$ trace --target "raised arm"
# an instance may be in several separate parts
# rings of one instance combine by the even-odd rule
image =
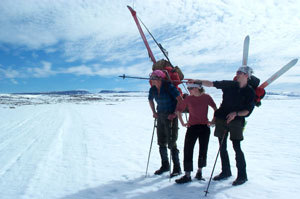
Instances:
[[[202,84],[204,86],[209,87],[213,87],[213,82],[208,80],[194,80],[195,83],[197,83],[197,82]]]

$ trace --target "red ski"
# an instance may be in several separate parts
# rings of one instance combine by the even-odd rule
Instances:
[[[147,49],[148,53],[149,56],[153,63],[156,63],[155,57],[154,56],[147,41],[147,40],[141,27],[138,19],[136,15],[136,11],[134,10],[129,6],[127,6],[131,13],[137,26],[141,36]]]

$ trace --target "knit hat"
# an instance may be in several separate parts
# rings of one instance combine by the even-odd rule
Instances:
[[[150,77],[158,77],[163,79],[166,78],[166,75],[163,71],[159,70],[155,70],[151,73]]]
[[[251,67],[244,65],[240,66],[242,67],[238,67],[240,68],[236,71],[238,72],[242,72],[248,75],[249,79],[253,73],[253,69]]]

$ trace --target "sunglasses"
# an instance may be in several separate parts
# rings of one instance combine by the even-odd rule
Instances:
[[[188,90],[191,90],[195,88],[196,87],[187,87]]]
[[[247,74],[241,71],[237,71],[236,74],[240,75],[243,74]]]
[[[150,80],[159,80],[160,78],[156,76],[152,76],[151,75]]]

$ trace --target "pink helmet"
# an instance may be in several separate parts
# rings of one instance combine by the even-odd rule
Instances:
[[[151,73],[151,77],[155,76],[163,79],[166,78],[166,74],[161,70],[155,70]]]

